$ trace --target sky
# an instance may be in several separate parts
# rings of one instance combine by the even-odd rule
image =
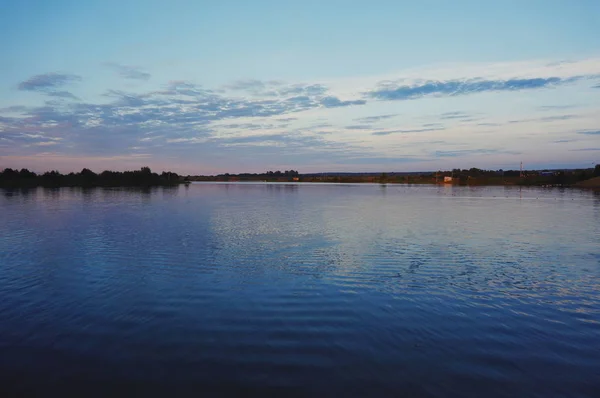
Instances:
[[[411,1],[259,0],[248,1],[60,0],[0,0],[0,168],[28,168],[35,171],[128,170],[144,166],[191,175],[292,169],[307,172],[377,172],[447,170],[453,168],[518,169],[521,161],[527,169],[591,167],[600,161],[600,2],[596,0]]]

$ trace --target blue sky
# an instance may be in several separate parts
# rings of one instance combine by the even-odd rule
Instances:
[[[588,167],[600,160],[600,2],[594,1],[300,1],[66,1],[0,0],[0,151],[0,167],[27,167],[34,170],[129,169],[144,166],[193,174],[294,169],[302,171],[406,171],[477,167],[497,169],[517,168],[522,160],[527,168]]]

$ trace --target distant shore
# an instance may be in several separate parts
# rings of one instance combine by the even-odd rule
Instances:
[[[413,173],[323,173],[301,174],[294,170],[282,172],[278,171],[255,174],[248,173],[234,174],[222,174],[212,176],[190,175],[185,178],[190,181],[241,182],[302,182],[325,183],[374,183],[387,184],[391,183],[410,184],[436,184],[470,186],[530,186],[553,187],[595,187],[593,179],[600,176],[600,164],[596,168],[565,170],[507,170],[457,169],[445,171]]]
[[[297,171],[291,170],[260,173],[223,174],[210,176],[196,175],[182,176],[172,172],[153,173],[147,166],[139,170],[119,172],[107,171],[97,174],[87,168],[78,173],[61,174],[57,171],[53,171],[37,174],[26,169],[16,170],[8,168],[0,172],[0,188],[55,187],[131,187],[174,186],[195,181],[216,182],[282,182],[342,183],[415,184],[435,184],[451,186],[520,186],[565,187],[600,189],[600,164],[594,168],[565,170],[484,170],[475,168],[433,172],[407,173],[319,173],[301,174]]]
[[[172,186],[188,182],[182,177],[175,173],[170,172],[154,173],[148,167],[144,167],[139,170],[121,172],[107,171],[97,174],[88,169],[84,169],[78,173],[61,174],[57,171],[51,171],[41,174],[37,174],[26,169],[16,170],[10,169],[6,169],[0,172],[0,188],[24,188],[45,187],[140,187],[163,186]]]
[[[577,187],[581,188],[600,189],[600,177],[596,177],[588,180],[582,181],[574,185]]]

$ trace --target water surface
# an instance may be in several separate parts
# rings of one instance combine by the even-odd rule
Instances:
[[[600,195],[589,191],[500,187],[407,186],[403,185],[249,184],[195,183],[188,187],[140,189],[73,189],[0,190],[0,390],[3,394],[69,392],[105,395],[115,391],[167,395],[281,394],[305,396],[400,396],[423,397],[600,396]]]

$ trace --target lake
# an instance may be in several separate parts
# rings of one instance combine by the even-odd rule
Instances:
[[[194,183],[189,186],[147,189],[69,189],[0,190],[0,395],[74,393],[105,396],[116,391],[147,395],[228,396],[232,395],[470,397],[600,397],[600,193],[580,190],[504,187],[243,183]]]

